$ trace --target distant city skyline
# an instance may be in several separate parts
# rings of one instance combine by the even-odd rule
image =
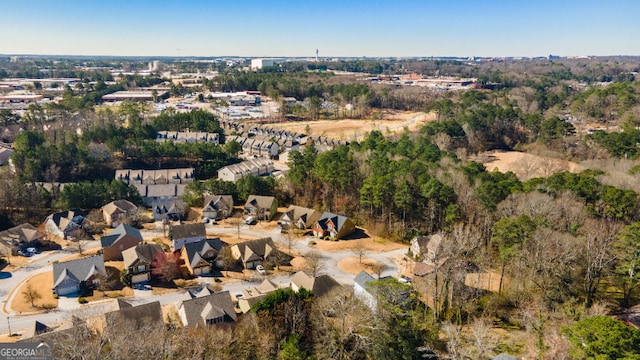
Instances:
[[[426,57],[433,56],[484,57],[519,56],[528,57],[549,55],[572,56],[640,55],[640,22],[636,19],[640,10],[640,0],[599,1],[583,0],[536,1],[504,0],[481,1],[471,0],[419,0],[397,1],[370,0],[298,2],[279,0],[264,1],[246,0],[242,2],[193,0],[177,1],[155,0],[97,2],[26,0],[16,1],[0,0],[3,12],[0,28],[0,54],[135,56],[171,56],[314,57],[317,48],[321,57]]]

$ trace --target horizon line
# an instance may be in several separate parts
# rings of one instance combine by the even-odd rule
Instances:
[[[106,58],[248,58],[257,59],[261,58],[272,59],[280,58],[315,59],[315,55],[289,55],[263,55],[259,56],[249,55],[106,55],[84,54],[49,54],[27,53],[0,53],[0,56],[41,57],[92,57],[97,58],[101,57]],[[474,58],[478,59],[505,58],[546,58],[550,57],[565,58],[582,58],[586,57],[590,58],[605,57],[640,57],[640,54],[619,54],[597,55],[582,54],[580,55],[564,55],[548,54],[546,55],[505,55],[501,56],[475,55],[390,55],[383,56],[349,55],[322,56],[318,59],[353,58],[363,59],[366,58],[376,59],[399,58],[413,59],[420,58],[465,58],[469,59]]]

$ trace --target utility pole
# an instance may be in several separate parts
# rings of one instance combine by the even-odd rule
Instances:
[[[9,337],[13,336],[10,326],[10,318],[11,317],[7,316],[8,327],[9,333]]]

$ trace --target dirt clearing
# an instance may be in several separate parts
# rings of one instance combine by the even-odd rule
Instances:
[[[338,267],[343,271],[352,274],[357,274],[364,270],[371,274],[376,274],[376,267],[379,266],[379,262],[365,257],[363,257],[361,263],[359,258],[354,256],[355,257],[348,257],[343,259],[338,262]]]
[[[559,172],[566,171],[577,173],[585,169],[584,167],[576,163],[565,160],[558,159],[514,151],[490,151],[482,154],[478,156],[477,161],[481,161],[488,171],[492,171],[496,169],[504,173],[511,171],[521,180],[527,180],[537,177],[547,177]]]
[[[311,136],[324,136],[340,140],[351,141],[361,139],[368,131],[377,130],[386,133],[402,132],[406,126],[410,130],[417,130],[427,122],[435,119],[435,115],[431,113],[416,112],[386,111],[382,114],[383,120],[360,119],[326,120],[286,122],[271,124],[265,124],[264,126],[276,127],[285,130],[305,133],[308,125]]]

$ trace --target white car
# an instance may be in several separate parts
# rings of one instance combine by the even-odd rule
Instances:
[[[262,266],[264,265],[257,265],[256,268],[257,272],[263,275],[266,274],[266,271],[264,267]]]

